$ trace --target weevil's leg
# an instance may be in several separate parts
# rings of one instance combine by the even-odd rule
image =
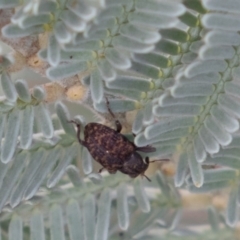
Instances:
[[[77,138],[80,144],[84,146],[85,147],[87,147],[87,145],[85,141],[81,140],[80,136],[81,130],[81,125],[75,121],[73,120],[72,120],[68,122],[73,123],[76,125],[77,129]]]
[[[151,146],[145,146],[143,147],[136,147],[136,151],[141,151],[147,153],[151,152],[155,152],[156,150],[157,149]]]
[[[163,162],[167,162],[171,160],[167,159],[160,159],[158,160],[154,160],[149,163],[151,163],[159,161]]]
[[[104,167],[103,167],[99,169],[98,173],[101,173],[103,171]]]
[[[109,106],[109,102],[107,97],[105,97],[106,101],[106,105],[109,112],[111,116],[115,119],[116,130],[119,134],[121,132],[122,128],[122,126],[120,122],[119,123],[119,119],[118,121],[115,116],[111,110]]]

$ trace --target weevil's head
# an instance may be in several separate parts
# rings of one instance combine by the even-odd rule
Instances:
[[[129,175],[131,178],[135,178],[140,175],[145,176],[150,182],[150,179],[144,174],[147,169],[149,165],[149,158],[147,157],[144,162],[142,157],[139,153],[135,152],[134,151],[124,163],[122,168],[118,170],[125,174]]]

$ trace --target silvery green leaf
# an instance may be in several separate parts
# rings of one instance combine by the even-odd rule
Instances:
[[[240,152],[239,148],[227,148],[225,149],[221,149],[216,153],[213,155],[212,155],[214,158],[220,156],[221,156],[228,157],[226,156],[237,158],[235,159],[240,159],[240,155],[239,157]]]
[[[186,152],[184,152],[184,153],[180,155],[177,166],[176,173],[174,177],[174,182],[176,187],[181,187],[183,184],[186,177],[187,172],[188,168],[188,160]]]
[[[200,49],[199,54],[200,58],[205,60],[214,59],[224,60],[225,59],[232,59],[236,52],[232,46],[211,46],[205,45]]]
[[[72,30],[78,32],[82,32],[84,31],[86,27],[86,23],[79,17],[74,13],[73,12],[68,10],[63,10],[65,11],[62,11],[60,18],[66,25],[68,27]]]
[[[170,39],[181,43],[185,43],[187,42],[189,37],[189,33],[187,33],[187,32],[177,28],[172,28],[168,29],[164,29],[160,31],[160,34],[166,39]]]
[[[57,40],[54,35],[51,35],[49,38],[48,42],[47,55],[48,62],[49,62],[51,66],[58,66],[58,65],[60,61],[60,52],[61,50],[58,42],[57,41]]]
[[[98,173],[90,173],[88,176],[88,177],[94,184],[99,185],[103,182],[103,177]]]
[[[142,212],[146,213],[150,211],[150,205],[149,200],[144,189],[143,182],[143,180],[136,179],[135,181],[134,179],[134,190],[135,196],[137,200],[138,205]]]
[[[186,12],[186,13],[179,17],[179,19],[180,21],[188,26],[196,29],[198,27],[199,23],[199,19],[197,15],[195,15],[189,11]]]
[[[51,67],[46,71],[47,77],[48,77],[52,80],[57,80],[69,77],[74,75],[78,73],[87,69],[87,66],[85,62],[75,62],[71,63],[58,65],[57,67]]]
[[[201,187],[197,187],[194,185],[190,185],[188,186],[188,190],[193,193],[209,193],[207,192],[212,193],[214,191],[218,191],[223,189],[229,187],[229,182],[227,181],[222,181],[220,182],[215,182],[203,184]]]
[[[173,97],[180,98],[192,96],[208,96],[212,94],[215,89],[215,88],[212,84],[200,83],[187,83],[185,84],[174,84],[176,85],[172,87],[170,91],[173,96]]]
[[[237,97],[239,97],[240,85],[236,83],[231,81],[232,82],[226,82],[224,85],[224,89],[227,94]]]
[[[11,164],[7,164],[3,163],[0,161],[0,189],[2,187],[3,179],[4,179],[7,172],[8,172],[9,166]]]
[[[41,86],[36,86],[35,88],[34,86],[33,93],[33,97],[37,99],[39,101],[45,100],[44,99],[46,95],[44,88],[40,87]]]
[[[223,146],[226,146],[230,144],[232,140],[232,135],[227,132],[221,125],[219,125],[217,121],[213,121],[215,120],[210,116],[209,118],[208,116],[204,122],[204,124],[207,129],[217,141],[217,142]]]
[[[204,179],[204,177],[202,169],[201,164],[198,163],[196,159],[192,148],[189,146],[187,150],[187,157],[190,170],[191,176],[193,180],[194,185],[199,188],[203,185]]]
[[[9,237],[9,240],[23,240],[23,221],[21,217],[16,215],[12,218],[12,219],[9,225],[8,233]]]
[[[160,117],[161,116],[171,117],[174,116],[178,117],[185,116],[194,116],[201,112],[201,106],[193,105],[174,105],[172,106],[165,107],[155,106],[153,108],[153,114]]]
[[[11,168],[8,169],[8,174],[4,177],[0,191],[0,208],[1,210],[9,199],[11,192],[15,189],[16,183],[25,165],[27,159],[27,153],[23,151],[23,152],[17,154],[14,160],[14,164],[12,164]]]
[[[211,227],[214,231],[218,231],[219,229],[220,222],[218,214],[218,213],[212,206],[208,208],[208,216],[209,222],[211,226]]]
[[[102,79],[101,78],[100,72],[97,70],[95,70],[95,71],[91,73],[90,81],[90,85],[91,95],[94,103],[100,103],[102,101],[104,92]]]
[[[35,117],[37,117],[39,128],[40,126],[41,131],[46,138],[52,138],[54,133],[54,131],[53,127],[52,122],[49,111],[48,110],[44,104],[45,103],[41,103],[34,108],[35,113]]]
[[[219,29],[223,30],[232,31],[238,32],[240,29],[240,19],[238,15],[233,14],[219,13],[218,13],[213,12],[205,14],[202,18],[201,21],[204,27],[212,29]]]
[[[31,160],[25,169],[20,180],[18,182],[14,191],[12,191],[10,199],[10,204],[13,208],[19,204],[22,199],[24,195],[24,193],[28,185],[28,184],[33,178],[37,171],[37,170],[42,162],[45,160],[45,153],[43,149],[39,149],[39,150],[32,152],[29,156],[29,157]]]
[[[77,201],[73,199],[71,199],[68,203],[66,209],[67,220],[70,238],[72,240],[77,240],[84,239],[83,223],[82,214],[82,210],[81,210]]]
[[[12,102],[7,101],[9,100],[2,100],[4,101],[0,101],[0,110],[1,114],[6,113],[4,112],[8,112],[13,109],[15,104]]]
[[[143,112],[144,111],[140,110],[138,111],[133,123],[132,127],[132,131],[135,135],[136,134],[140,133],[143,127]]]
[[[114,17],[120,19],[123,15],[124,17],[124,11],[125,11],[124,7],[120,4],[119,5],[111,6],[107,7],[101,11],[99,15],[98,16],[98,22],[100,19],[100,21],[105,18],[109,18]]]
[[[123,76],[119,75],[113,80],[115,81],[107,82],[106,85],[107,87],[111,89],[111,88],[122,89],[126,89],[145,92],[146,91],[150,90],[152,83],[152,82],[145,78],[136,77],[130,76]]]
[[[2,138],[4,134],[4,127],[6,123],[7,117],[5,114],[0,114],[0,141],[1,139],[0,144],[1,147],[2,143]]]
[[[64,50],[67,51],[75,51],[80,52],[89,50],[90,51],[99,50],[104,47],[103,42],[100,40],[99,39],[95,40],[88,40],[84,39],[79,41],[75,44],[74,45],[70,43],[70,44],[64,46]]]
[[[219,83],[222,77],[219,73],[213,72],[209,72],[211,73],[202,74],[194,76],[190,78],[185,78],[187,77],[182,74],[178,74],[176,77],[176,78],[178,82],[184,84],[193,83],[201,83],[214,84]]]
[[[156,13],[148,12],[139,12],[135,11],[131,13],[129,13],[128,18],[129,22],[134,25],[140,25],[145,27],[154,28],[159,28],[157,29],[165,28],[169,28],[173,27],[178,23],[178,19],[174,17],[160,15]]]
[[[145,135],[142,133],[138,134],[134,139],[134,143],[139,147],[144,146],[155,143],[157,145],[167,146],[171,145],[176,146],[179,142],[180,138],[185,136],[189,133],[188,128],[181,128],[179,129],[174,131],[170,131],[162,134],[156,137],[150,139],[146,139]]]
[[[26,108],[20,111],[20,144],[21,148],[26,149],[28,149],[30,146],[32,142],[33,129],[34,117],[34,111],[32,106],[31,105],[27,105]]]
[[[161,14],[169,16],[179,16],[183,14],[186,10],[184,6],[185,5],[180,4],[180,3],[165,1],[145,0],[138,0],[136,3],[136,9],[143,11]]]
[[[220,169],[211,169],[205,170],[203,171],[204,175],[204,183],[216,182],[225,181],[231,181],[237,178],[237,174],[236,170],[224,168]]]
[[[221,1],[215,0],[203,0],[202,3],[205,8],[209,10],[218,11],[230,12],[239,14],[240,12],[240,6],[238,1],[236,0],[231,0],[227,2],[226,2],[222,0]]]
[[[73,137],[76,137],[76,132],[73,124],[69,122],[70,120],[70,115],[67,108],[66,107],[63,103],[59,102],[58,101],[55,105],[56,112],[63,128],[66,133]]]
[[[84,183],[80,176],[79,171],[79,170],[76,166],[72,165],[69,165],[66,169],[66,171],[70,180],[75,187],[80,187],[84,186]]]
[[[42,26],[40,26],[36,27],[36,26],[28,28],[23,29],[16,25],[10,24],[8,24],[2,28],[2,32],[5,37],[10,38],[16,38],[23,37],[35,34],[39,34],[43,32],[44,30]]]
[[[175,43],[175,42],[163,39],[157,43],[155,47],[155,50],[163,53],[168,54],[173,56],[178,55],[182,52],[181,45],[179,43]]]
[[[54,30],[53,28],[54,34],[54,35],[59,43],[64,44],[65,44],[70,42],[72,38],[72,36],[70,32],[66,26],[67,25],[62,24],[62,22],[58,21],[55,25]]]
[[[93,51],[85,50],[77,50],[78,49],[69,51],[61,50],[60,55],[60,60],[64,62],[74,62],[85,61],[92,60],[95,53]]]
[[[110,100],[109,98],[110,108],[114,110],[114,112],[120,112],[131,111],[137,109],[137,103],[131,100]],[[97,111],[102,112],[107,112],[106,103],[102,101],[103,102],[98,103],[94,103],[94,107]]]
[[[118,69],[123,70],[127,69],[131,67],[131,62],[129,58],[125,55],[113,48],[108,48],[105,50],[105,54],[106,58],[112,66]]]
[[[34,178],[28,183],[28,186],[25,192],[24,196],[26,199],[30,199],[36,192],[39,188],[42,183],[53,167],[54,166],[61,155],[62,150],[58,147],[56,147],[52,150],[48,151],[47,157],[46,158],[44,162],[42,162],[37,171]]]
[[[143,29],[140,27],[129,24],[125,24],[120,27],[120,34],[129,38],[131,38],[141,43],[146,44],[153,44],[157,42],[161,39],[161,35],[157,32],[156,31],[152,31],[145,29]]]
[[[108,238],[108,231],[110,218],[111,200],[110,188],[109,190],[108,188],[103,190],[100,196],[100,198],[98,202],[98,210],[96,227],[95,236],[95,240],[107,240]]]
[[[20,20],[18,24],[21,28],[22,29],[27,29],[32,27],[36,27],[40,25],[41,26],[50,22],[51,21],[51,17],[49,13],[40,13],[42,14],[26,16]]]
[[[95,20],[97,24],[94,29],[94,27],[93,27],[90,32],[95,32],[100,30],[104,30],[108,29],[112,35],[115,35],[118,31],[119,26],[118,19],[113,17],[114,18],[101,19],[99,22],[98,19]]]
[[[115,95],[117,97],[123,98],[127,99],[125,98],[135,101],[141,101],[142,99],[145,95],[145,93],[138,91],[123,89],[112,89],[106,88],[105,91],[106,94]]]
[[[179,117],[177,118],[171,119],[171,118],[155,123],[150,126],[146,127],[144,134],[147,140],[158,136],[166,132],[176,130],[182,128],[188,127],[194,125],[195,121],[195,118],[193,117]]]
[[[212,164],[217,164],[219,165],[228,167],[238,169],[240,168],[240,161],[239,157],[229,156],[216,156],[218,157],[211,158],[207,158],[207,161],[205,162]]]
[[[73,145],[67,148],[66,148],[64,156],[62,158],[58,163],[58,164],[52,173],[47,182],[47,187],[50,188],[54,187],[59,181],[64,174],[66,170],[66,168],[76,156],[77,154],[77,147],[79,147],[75,144],[73,144]]]
[[[19,1],[17,0],[1,0],[0,3],[0,8],[2,9],[9,8],[13,8],[19,5]]]
[[[225,94],[219,94],[218,99],[218,104],[225,109],[226,109],[226,111],[231,113],[238,118],[240,117],[240,105],[239,101],[232,97]]]
[[[56,2],[50,1],[46,1],[42,2],[39,2],[38,8],[37,11],[39,13],[54,12],[56,11],[58,6]]]
[[[18,94],[18,97],[23,101],[29,103],[31,100],[31,96],[29,92],[28,86],[25,80],[20,79],[15,82],[15,87]]]
[[[185,72],[186,76],[190,78],[199,74],[202,74],[214,72],[223,72],[225,71],[227,67],[227,63],[223,60],[209,60],[205,61],[197,61],[187,66],[187,67],[185,70]]]
[[[204,37],[205,42],[209,45],[223,45],[232,46],[236,46],[240,45],[240,35],[236,32],[226,31],[212,30],[214,31],[209,31]]]
[[[139,62],[136,60],[137,61],[132,61],[132,65],[131,69],[135,71],[140,74],[144,74],[142,75],[155,79],[157,79],[162,76],[160,75],[162,74],[159,68],[155,67],[157,66],[148,65],[144,63]]]
[[[201,163],[205,161],[206,157],[206,151],[203,143],[198,134],[194,139],[193,142],[194,151],[196,160],[197,160],[197,162]]]
[[[154,117],[153,112],[152,110],[153,106],[152,102],[150,102],[146,104],[144,109],[143,118],[143,124],[146,125],[151,125],[154,121]]]
[[[47,61],[47,49],[42,49],[38,51],[37,55],[41,60],[46,61]]]
[[[16,101],[18,96],[14,85],[9,74],[7,72],[3,71],[1,77],[1,86],[4,93],[8,101],[13,102],[15,102]]]
[[[73,12],[81,18],[85,20],[86,21],[88,21],[95,17],[96,13],[97,13],[96,9],[89,4],[88,1],[71,1],[73,2],[69,1],[67,3],[67,7]]]
[[[32,213],[30,220],[30,239],[33,240],[45,240],[45,236],[44,221],[44,217],[42,213],[40,211],[36,210]]]
[[[50,232],[51,240],[65,240],[64,226],[64,222],[62,210],[60,205],[53,205],[50,210],[49,216],[50,218]]]
[[[123,230],[127,230],[129,225],[129,211],[128,206],[127,185],[123,183],[117,187],[117,211],[118,221],[119,227]]]
[[[97,66],[102,78],[107,82],[114,80],[116,77],[116,73],[114,69],[106,59],[103,59],[99,61],[98,62]]]
[[[162,194],[168,198],[170,197],[170,188],[164,175],[159,171],[158,171],[156,175],[156,179],[161,191],[161,195]]]
[[[83,50],[79,51],[77,50],[73,50],[71,51],[61,51],[61,53],[60,60],[66,62],[77,62],[84,61],[93,60],[95,56],[93,55],[95,55],[94,51]]]
[[[155,52],[151,52],[147,54],[134,54],[133,59],[138,62],[147,64],[148,65],[152,65],[158,67],[166,68],[170,66],[170,62],[168,58],[161,53]],[[158,74],[160,74],[159,71]]]
[[[157,150],[154,152],[149,153],[148,156],[151,157],[155,157],[153,158],[157,159],[161,158],[162,159],[169,158],[169,156],[173,154],[176,150],[176,146],[174,145],[170,145],[170,146],[162,144],[158,145],[157,146]],[[154,145],[153,146],[154,148]]]
[[[93,240],[95,235],[95,221],[96,205],[94,196],[91,194],[89,194],[84,198],[83,203],[83,217],[84,225],[83,223],[84,228],[84,232],[85,240]]]
[[[83,170],[86,175],[92,172],[93,168],[93,162],[92,164],[93,159],[88,150],[86,149],[88,148],[83,147],[82,150],[82,164]]]
[[[239,124],[238,120],[237,120],[226,112],[222,107],[218,105],[213,105],[210,111],[211,115],[214,119],[217,122],[221,125],[230,133],[232,133],[238,130],[239,128]]]
[[[218,143],[214,138],[209,132],[207,128],[204,126],[203,126],[199,129],[198,133],[202,142],[204,146],[206,151],[211,154],[217,153],[219,151],[220,147]]]
[[[226,221],[228,225],[232,227],[236,225],[238,221],[239,217],[238,197],[238,188],[234,186],[230,193],[228,201],[228,205],[226,211]]]
[[[154,49],[154,46],[152,45],[148,45],[140,43],[132,39],[128,38],[124,36],[119,35],[119,36],[114,37],[112,41],[112,45],[117,48],[123,49],[131,52],[138,53],[145,53],[149,52]]]
[[[7,123],[5,127],[5,135],[4,133],[5,138],[3,143],[1,147],[1,160],[3,163],[7,163],[12,160],[12,158],[16,149],[17,142],[19,131],[20,122],[19,119],[20,118],[18,110],[13,110],[8,116]]]
[[[160,106],[164,107],[176,105],[197,105],[201,106],[207,103],[208,98],[204,96],[190,96],[178,98],[176,98],[168,93],[164,93],[159,99],[158,102]]]

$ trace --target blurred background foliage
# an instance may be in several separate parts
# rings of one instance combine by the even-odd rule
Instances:
[[[100,0],[0,0],[1,53],[0,58],[1,88],[0,111],[0,207],[1,239],[62,240],[83,240],[176,239],[192,240],[203,239],[240,239],[239,217],[240,187],[239,183],[240,151],[239,119],[240,115],[240,63],[239,59],[240,45],[240,0]],[[106,109],[105,96],[109,99],[111,109],[124,127],[122,132],[138,146],[153,145],[157,151],[149,154],[150,160],[169,158],[170,162],[157,162],[150,164],[146,174],[152,181],[138,177],[134,179],[120,173],[110,175],[106,172],[97,173],[100,167],[85,148],[78,145],[75,127],[67,121],[74,119],[80,122],[83,128],[89,122],[98,122],[114,128],[114,120]]]

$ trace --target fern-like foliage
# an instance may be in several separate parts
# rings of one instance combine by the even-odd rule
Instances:
[[[61,239],[108,240],[123,239],[238,239],[239,207],[239,151],[240,85],[239,81],[240,7],[238,0],[167,0],[30,0],[26,1],[0,0],[1,53],[0,66],[2,96],[0,100],[0,218],[2,239]],[[69,121],[73,119],[81,123],[82,131],[88,122],[95,121],[110,125],[110,116],[106,107],[105,96],[109,99],[111,109],[122,123],[126,134],[134,133],[134,142],[136,146],[152,145],[157,151],[146,154],[153,160],[170,158],[170,163],[161,164],[159,173],[151,163],[147,173],[153,182],[138,178],[133,180],[124,174],[111,175],[104,173],[100,175],[88,150],[79,145],[74,127]],[[38,84],[31,79],[13,76],[23,69],[34,71],[49,81]],[[198,223],[192,216],[197,210]],[[200,234],[203,225],[207,226]]]

